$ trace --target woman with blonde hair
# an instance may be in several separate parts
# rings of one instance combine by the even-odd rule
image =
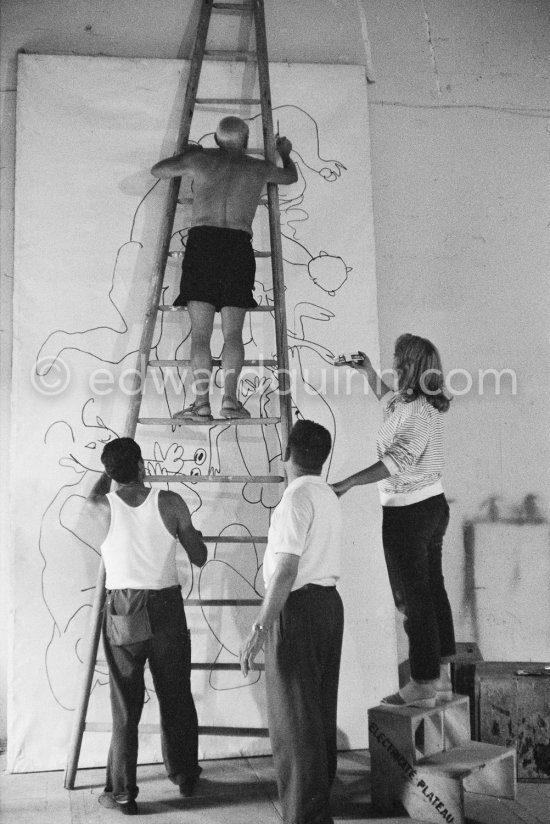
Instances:
[[[387,568],[396,608],[405,615],[404,625],[409,641],[410,681],[396,693],[383,699],[382,703],[434,707],[437,700],[450,700],[453,694],[448,664],[455,653],[454,625],[442,571],[442,543],[449,520],[449,509],[442,486],[443,456],[443,413],[449,409],[450,399],[446,392],[440,356],[436,348],[429,340],[410,334],[403,334],[396,340],[393,365],[397,381],[397,391],[393,393],[374,369],[368,357],[361,352],[362,361],[348,365],[365,374],[372,390],[384,405],[384,420],[377,438],[377,462],[331,486],[339,497],[355,486],[378,482],[383,512],[382,537]]]

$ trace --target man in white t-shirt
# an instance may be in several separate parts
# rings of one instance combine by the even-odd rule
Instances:
[[[343,628],[343,605],[336,588],[340,573],[342,522],[340,504],[336,495],[320,475],[331,448],[331,435],[326,429],[313,421],[301,420],[296,423],[289,436],[284,464],[288,485],[272,517],[263,567],[266,594],[259,615],[241,649],[240,658],[243,675],[247,676],[252,663],[265,642],[265,660],[268,719],[275,768],[284,821],[290,824],[333,824],[330,808],[330,792],[336,771],[337,749],[337,699]]]

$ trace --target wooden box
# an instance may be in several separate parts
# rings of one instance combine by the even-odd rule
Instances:
[[[458,696],[450,702],[428,709],[382,705],[369,709],[369,747],[371,759],[372,806],[378,811],[391,814],[395,803],[401,804],[413,819],[439,824],[444,821],[454,824],[465,824],[463,795],[467,792],[514,799],[516,794],[516,750],[470,740],[469,701],[467,697]]]
[[[451,676],[453,685],[453,689],[456,694],[469,696],[470,701],[470,721],[473,740],[479,740],[479,736],[475,706],[475,674],[476,666],[483,658],[478,646],[475,642],[456,642],[456,653],[454,660],[451,664]]]
[[[544,670],[550,663],[518,662],[481,662],[476,664],[475,679],[476,726],[480,741],[505,746],[515,745],[517,753],[517,779],[527,781],[550,781],[550,670]],[[518,671],[529,673],[519,675]]]

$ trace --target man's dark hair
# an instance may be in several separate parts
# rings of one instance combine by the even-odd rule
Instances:
[[[140,447],[132,438],[126,437],[122,437],[109,442],[104,448],[101,456],[101,460],[105,468],[107,475],[118,483],[128,483],[139,478],[139,463],[142,458]]]
[[[312,420],[299,420],[294,425],[289,434],[287,446],[287,459],[290,454],[298,466],[304,469],[319,473],[330,452],[332,444],[331,436],[327,429]]]

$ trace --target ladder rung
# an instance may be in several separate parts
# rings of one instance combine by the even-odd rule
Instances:
[[[236,671],[240,670],[240,663],[208,663],[191,663],[191,670],[222,671]],[[252,670],[261,671],[265,670],[264,664],[259,664],[254,662],[251,667]]]
[[[261,99],[257,98],[197,98],[195,102],[198,105],[261,105]]]
[[[112,732],[112,725],[107,722],[87,722],[85,725],[85,732]],[[160,732],[160,725],[154,724],[139,724],[139,731],[145,733],[153,733]]]
[[[247,536],[227,535],[219,535],[217,536],[203,536],[202,540],[205,543],[227,543],[225,544],[234,543],[267,543],[267,536],[253,536],[245,535]]]
[[[241,51],[217,49],[205,50],[205,56],[213,60],[242,61],[257,60],[256,51]]]
[[[159,305],[158,310],[164,312],[182,312],[187,311],[187,307],[185,306]],[[254,308],[247,309],[248,312],[274,312],[276,308],[272,305],[260,305]]]
[[[258,606],[262,604],[262,599],[210,599],[193,598],[184,600],[185,607],[224,606]]]
[[[163,482],[168,483],[172,482],[193,483],[258,483],[267,484],[284,482],[284,477],[271,475],[263,476],[239,475],[195,475],[173,474],[168,474],[164,475],[149,475],[145,476],[145,480],[151,482]]]
[[[176,251],[172,251],[168,253],[168,257],[172,260],[178,260],[184,257],[184,250],[178,250]],[[257,258],[264,258],[271,257],[271,251],[264,251],[254,250],[254,256]],[[189,200],[192,201],[191,197]]]
[[[269,737],[269,732],[267,728],[237,727],[199,726],[199,734],[204,735],[221,735],[245,737],[246,736]],[[112,724],[105,722],[89,722],[85,724],[85,731],[90,732],[105,732],[110,733],[112,730]],[[141,723],[139,726],[139,733],[153,734],[162,732],[159,724],[147,724]]]
[[[237,736],[238,737],[269,737],[269,730],[265,728],[243,727],[199,726],[199,735]]]
[[[249,425],[258,425],[262,426],[267,425],[274,425],[280,423],[280,418],[276,417],[248,418],[229,419],[221,418],[215,418],[210,421],[205,421],[187,420],[179,418],[164,418],[156,417],[154,418],[138,418],[138,423],[145,425],[193,426],[209,426],[222,425],[226,426]]]
[[[188,366],[192,363],[190,359],[163,359],[159,360],[150,360],[147,365],[154,367],[173,367]],[[246,360],[243,362],[245,366],[270,367],[277,366],[277,361],[273,359],[254,359],[250,360]],[[212,366],[221,366],[221,358],[212,358]]]
[[[236,11],[240,12],[253,10],[253,4],[249,3],[241,4],[243,3],[225,3],[219,2],[212,5],[213,10],[222,11]]]
[[[221,671],[239,671],[241,668],[239,663],[191,663],[191,670]],[[249,669],[253,670],[260,671],[265,671],[265,665],[256,663],[254,662]]]
[[[240,670],[240,663],[196,662],[192,662],[190,666],[192,670],[201,671],[231,671]],[[265,671],[265,664],[254,662],[249,668],[258,671]],[[97,659],[95,663],[99,666],[108,666],[106,659],[103,660]]]

